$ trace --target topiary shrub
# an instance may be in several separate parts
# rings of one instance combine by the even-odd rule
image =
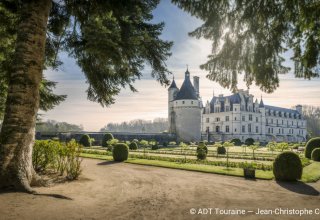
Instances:
[[[245,145],[250,146],[250,145],[254,145],[254,141],[255,142],[253,138],[247,138],[245,141]]]
[[[235,138],[230,141],[230,142],[234,144],[236,146],[241,146],[242,144],[241,140],[237,138]]]
[[[276,180],[289,181],[295,181],[299,179],[301,179],[303,167],[302,168],[302,163],[299,157],[296,153],[287,151],[282,153],[277,156],[273,164],[273,172]]]
[[[312,160],[316,161],[320,161],[320,148],[315,148],[312,152],[311,156]]]
[[[313,138],[308,141],[305,148],[305,157],[311,159],[311,155],[312,151],[316,148],[320,148],[320,137],[315,137],[317,138]]]
[[[138,148],[138,146],[136,142],[131,142],[129,145],[129,149],[132,150],[137,150]]]
[[[198,149],[203,148],[204,149],[206,154],[208,153],[208,149],[204,142],[199,142],[199,145],[197,147],[197,152],[198,150]]]
[[[118,143],[120,144],[116,144],[113,149],[113,158],[116,162],[117,161],[121,162],[128,159],[129,149],[127,145],[123,143]]]
[[[221,146],[220,145],[217,149],[217,154],[226,154],[226,150],[225,147]]]
[[[107,142],[115,138],[113,136],[111,133],[108,133],[104,134],[104,135],[102,139],[102,147],[108,147],[108,143]]]
[[[198,146],[197,149],[197,157],[199,160],[203,160],[206,159],[207,154],[206,147],[200,146]]]
[[[85,147],[91,147],[91,140],[89,135],[85,134],[84,133],[80,139],[79,143]]]
[[[155,144],[151,146],[151,150],[158,150],[159,148],[160,147],[156,144]]]

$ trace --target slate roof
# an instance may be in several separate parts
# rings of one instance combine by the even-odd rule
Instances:
[[[265,107],[267,110],[271,110],[276,111],[283,112],[296,114],[300,114],[297,110],[284,108],[273,106],[265,105]]]
[[[185,79],[181,87],[179,92],[178,92],[176,97],[175,100],[181,100],[185,99],[198,100],[198,98],[194,88],[190,80],[190,74],[187,69],[185,75]]]
[[[168,89],[177,88],[177,86],[174,79],[173,80],[171,84]]]
[[[263,108],[261,107],[265,107],[265,106],[262,99],[261,100],[259,106],[259,107]]]
[[[225,101],[228,97],[230,105],[231,109],[233,106],[233,104],[239,104],[241,101],[240,95],[237,93],[234,94],[229,96],[217,97],[213,97],[210,102],[210,104],[211,114],[214,110],[214,106],[217,99],[220,101],[221,105],[221,111],[223,112],[225,109]]]

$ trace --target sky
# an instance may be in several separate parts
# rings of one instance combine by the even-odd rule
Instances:
[[[48,79],[59,83],[54,91],[57,94],[64,94],[68,96],[66,100],[52,110],[45,112],[41,112],[43,120],[52,119],[50,120],[62,121],[74,124],[83,125],[86,131],[98,131],[110,122],[116,123],[138,119],[151,120],[158,117],[167,118],[167,88],[161,85],[150,77],[150,69],[145,68],[142,79],[134,84],[138,91],[137,93],[133,93],[128,89],[123,89],[116,98],[116,103],[104,109],[100,104],[88,101],[86,92],[88,85],[84,76],[80,68],[76,64],[75,60],[63,53],[59,56],[64,63],[57,71],[46,70],[43,75]],[[231,94],[230,90],[222,88],[218,83],[206,79],[207,71],[200,70],[199,66],[207,61],[207,57],[211,51],[211,45],[210,41],[203,39],[195,39],[187,34],[202,24],[202,21],[195,18],[179,9],[168,0],[162,0],[158,6],[153,12],[154,18],[153,22],[165,22],[165,27],[161,37],[166,40],[173,41],[174,45],[171,51],[172,55],[167,62],[168,69],[173,73],[178,87],[182,84],[187,65],[188,65],[191,76],[200,76],[200,95],[204,103],[212,98],[213,93],[216,95],[222,94],[227,95]],[[274,93],[270,94],[263,93],[256,86],[251,86],[249,92],[259,99],[262,95],[265,104],[290,108],[298,104],[320,106],[320,101],[319,97],[320,89],[320,79],[307,80],[294,78],[292,73],[280,76],[280,86]],[[238,87],[241,89],[247,89],[245,83],[240,80]],[[286,58],[289,58],[290,54],[285,54]],[[290,60],[286,63],[291,66]],[[168,77],[172,80],[172,75]]]

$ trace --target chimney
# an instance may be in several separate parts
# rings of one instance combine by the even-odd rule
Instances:
[[[296,109],[299,113],[300,114],[302,114],[302,105],[298,105],[297,104]]]
[[[199,77],[198,76],[194,76],[193,79],[193,83],[196,94],[199,99]]]

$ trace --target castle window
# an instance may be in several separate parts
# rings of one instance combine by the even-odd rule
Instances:
[[[216,132],[220,132],[220,127],[218,126],[216,126]]]
[[[248,124],[248,132],[251,132],[251,124]]]
[[[208,127],[206,127],[206,132],[208,132],[209,134],[210,128]]]
[[[237,132],[237,129],[235,127],[235,132]]]
[[[182,104],[185,104],[185,101],[182,101]]]
[[[226,132],[229,133],[229,126],[226,126]]]
[[[220,119],[218,116],[216,119],[217,122],[221,120]]]
[[[269,135],[271,130],[269,127],[268,130]]]
[[[237,119],[235,116],[234,120],[236,121]]]
[[[245,126],[243,124],[242,129],[243,134],[245,131]]]
[[[273,124],[273,119],[271,119],[271,124]]]
[[[282,119],[282,124],[283,126],[284,122]]]
[[[245,121],[245,116],[242,116],[242,121]]]
[[[252,116],[253,115],[249,114],[249,121],[252,121]]]
[[[226,110],[227,112],[230,111],[230,106],[226,106]]]
[[[229,121],[229,116],[226,116],[226,121]]]
[[[279,130],[279,135],[281,132],[280,131],[280,127]]]
[[[191,104],[193,104],[193,101],[191,101]]]
[[[235,111],[237,111],[237,108],[234,108]]]
[[[259,133],[259,128],[260,127],[256,126],[256,133]]]
[[[259,120],[257,116],[256,118],[256,122],[260,121]]]

